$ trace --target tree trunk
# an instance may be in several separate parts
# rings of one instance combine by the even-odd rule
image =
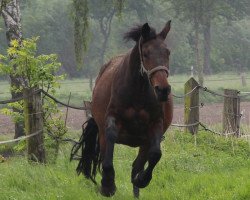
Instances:
[[[210,64],[210,60],[211,44],[211,21],[209,17],[207,20],[206,18],[206,22],[203,24],[203,28],[204,44],[204,57],[203,66],[204,72],[205,74],[209,74],[209,76],[212,72],[212,70]]]
[[[196,62],[196,68],[198,72],[198,81],[200,85],[203,85],[204,80],[203,73],[203,68],[201,64],[200,50],[199,47],[199,26],[198,19],[195,19],[194,23],[195,35],[195,46]]]
[[[104,58],[107,47],[107,46],[109,35],[105,34],[103,34],[104,38],[104,41],[102,45],[101,51],[100,55],[101,53],[100,58],[100,65],[102,66],[104,63]]]
[[[106,16],[102,17],[104,18],[99,19],[99,21],[101,32],[104,38],[104,40],[102,46],[100,60],[100,65],[103,65],[104,63],[104,58],[107,47],[108,41],[110,34],[112,20],[116,10],[114,9],[112,9],[110,13]]]
[[[1,13],[3,17],[5,23],[6,29],[6,36],[8,43],[9,46],[11,46],[11,40],[17,39],[21,44],[22,37],[21,26],[20,2],[19,0],[11,0],[11,1],[2,7]],[[16,122],[15,125],[15,134],[14,138],[16,138],[25,135],[24,130],[24,122]],[[10,79],[11,87],[19,88],[20,86],[20,82],[18,77],[10,76]],[[12,99],[22,96],[22,93],[18,93],[13,91],[11,91]],[[21,112],[20,110],[13,108],[14,113],[15,112]]]

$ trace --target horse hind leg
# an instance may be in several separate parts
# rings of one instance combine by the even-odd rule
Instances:
[[[103,160],[102,165],[102,172],[101,189],[101,193],[104,197],[105,196],[109,197],[114,195],[116,190],[115,179],[115,173],[113,165],[113,159],[114,145],[117,138],[117,128],[115,122],[115,118],[113,117],[108,117],[107,120],[105,133],[106,141],[106,146]]]
[[[144,166],[147,160],[148,147],[146,146],[141,146],[139,150],[139,152],[136,158],[133,163],[132,168],[131,177],[131,181],[133,184],[133,193],[135,198],[139,198],[139,187],[136,186],[133,182],[138,173],[144,170]]]

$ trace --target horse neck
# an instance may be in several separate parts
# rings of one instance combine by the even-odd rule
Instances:
[[[128,57],[128,65],[129,65],[127,69],[126,78],[130,83],[135,84],[140,88],[143,87],[144,89],[146,85],[148,88],[148,80],[145,74],[143,76],[141,73],[141,62],[139,50],[138,45],[137,43],[131,51]]]

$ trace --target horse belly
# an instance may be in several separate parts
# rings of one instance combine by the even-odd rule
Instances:
[[[119,132],[118,137],[117,143],[123,144],[135,147],[144,144],[148,139],[149,119],[149,115],[145,110],[135,111],[134,109],[130,108],[131,109],[127,109],[124,113],[124,119]]]

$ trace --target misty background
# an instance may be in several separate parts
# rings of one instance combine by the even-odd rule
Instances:
[[[97,0],[88,1],[88,12],[87,47],[85,52],[83,52],[83,62],[77,67],[75,56],[74,37],[74,15],[71,0],[26,0],[21,2],[21,20],[23,36],[25,38],[36,36],[40,36],[38,47],[39,53],[46,54],[54,53],[58,54],[59,60],[62,64],[61,72],[66,73],[68,78],[81,77],[87,78],[96,76],[101,66],[112,57],[125,52],[134,45],[132,41],[127,43],[123,40],[123,34],[136,24],[141,24],[147,22],[159,32],[167,21],[172,19],[172,27],[167,39],[168,45],[171,51],[170,66],[171,74],[190,74],[190,66],[194,66],[195,73],[197,72],[200,64],[204,73],[208,75],[227,71],[231,71],[236,73],[247,72],[250,68],[250,58],[249,54],[250,46],[250,32],[249,1],[209,1],[204,0],[200,1],[194,0],[187,1],[181,0],[171,0],[167,1],[161,0],[139,0],[141,1],[128,0],[124,1],[123,8],[119,11],[112,0],[101,1]],[[7,44],[3,19],[0,17],[0,54],[6,52]],[[197,41],[198,43],[199,57],[197,62]],[[195,26],[198,22],[198,28]]]

